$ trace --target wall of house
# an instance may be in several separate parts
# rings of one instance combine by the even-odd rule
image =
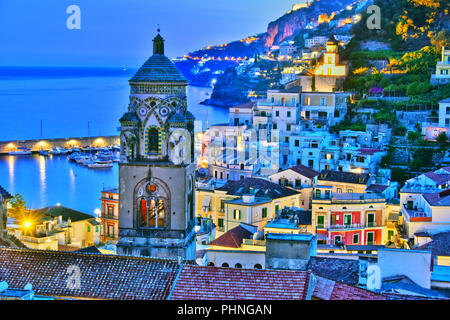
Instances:
[[[430,289],[431,285],[431,252],[415,250],[391,249],[384,248],[378,250],[378,265],[380,269],[381,278],[393,276],[404,275],[408,277],[417,284],[425,288]]]
[[[214,266],[221,267],[226,262],[231,268],[235,268],[237,263],[241,264],[243,269],[255,269],[255,265],[260,265],[265,270],[265,252],[249,251],[240,251],[242,250],[234,251],[222,251],[208,250],[205,255],[204,261],[205,265],[213,262]]]
[[[269,269],[280,269],[301,270],[305,270],[311,256],[315,256],[317,251],[317,245],[316,238],[313,237],[312,241],[281,240],[279,239],[266,239],[266,267]]]

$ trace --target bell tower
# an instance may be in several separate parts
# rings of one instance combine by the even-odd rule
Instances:
[[[119,254],[172,258],[180,257],[186,260],[195,260],[194,203],[194,116],[187,109],[186,87],[187,81],[171,60],[164,55],[164,40],[159,33],[153,40],[153,54],[129,81],[130,87],[130,101],[127,112],[121,117],[121,159],[119,165],[119,240],[117,247]]]

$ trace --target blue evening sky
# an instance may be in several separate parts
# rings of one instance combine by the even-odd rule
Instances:
[[[0,66],[124,66],[133,67],[138,66],[152,54],[152,40],[155,36],[158,22],[161,27],[163,36],[166,40],[166,54],[170,57],[181,56],[188,52],[213,44],[220,44],[265,31],[269,22],[274,20],[290,9],[295,0],[0,0]],[[66,26],[67,15],[66,8],[70,5],[78,5],[81,9],[81,30],[69,30]]]

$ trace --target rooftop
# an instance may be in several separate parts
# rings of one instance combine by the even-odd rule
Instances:
[[[63,221],[67,221],[70,218],[72,222],[75,222],[85,220],[94,219],[94,216],[92,215],[80,212],[63,206],[49,206],[51,207],[47,207],[40,209],[38,209],[37,212],[43,215],[47,215],[54,218],[60,216],[62,216]]]
[[[450,189],[449,189],[436,193],[431,193],[423,194],[424,199],[432,206],[450,206]]]
[[[359,264],[358,260],[340,259],[336,258],[320,257],[311,257],[311,258],[307,266],[308,270],[310,270],[316,275],[324,277],[332,280],[341,282],[349,284],[357,284],[359,277]]]
[[[222,235],[208,244],[210,245],[227,247],[236,248],[240,248],[242,244],[244,239],[252,239],[253,233],[247,229],[240,225],[226,232]]]
[[[246,195],[254,195],[257,197],[264,197],[274,199],[281,198],[298,194],[300,192],[279,185],[269,181],[263,179],[255,178],[247,178],[237,181],[229,180],[225,185],[215,190],[222,191],[226,191],[230,195],[235,195],[239,196]]]
[[[436,234],[432,236],[432,241],[429,242],[419,247],[420,251],[421,250],[431,251],[433,257],[440,256],[450,256],[450,231],[448,232],[444,232]]]
[[[346,183],[366,185],[369,180],[370,176],[369,174],[359,174],[348,172],[335,171],[323,170],[320,174],[318,178],[318,180],[323,181],[329,181]]]
[[[172,260],[145,258],[139,258],[110,255],[84,254],[71,252],[0,248],[0,281],[6,281],[11,287],[22,288],[28,283],[32,284],[34,291],[38,294],[47,296],[98,299],[161,300],[167,298],[177,274],[180,268],[178,262]],[[67,275],[69,268],[77,265],[82,275],[80,289],[71,289],[67,284]]]
[[[298,165],[288,169],[292,170],[308,178],[312,179],[320,174],[320,173],[310,168],[303,165]]]
[[[306,300],[311,273],[306,271],[262,270],[211,267],[184,265],[182,271],[178,278],[171,296],[171,300],[284,300]]]

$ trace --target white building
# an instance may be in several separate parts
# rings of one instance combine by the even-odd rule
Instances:
[[[450,167],[445,167],[435,171],[427,172],[407,181],[400,191],[400,200],[401,212],[404,217],[403,221],[409,238],[412,238],[416,232],[422,232],[435,233],[450,230],[450,204],[446,203],[450,201],[450,197],[446,196],[446,191],[450,186]],[[447,216],[442,214],[447,211]]]

